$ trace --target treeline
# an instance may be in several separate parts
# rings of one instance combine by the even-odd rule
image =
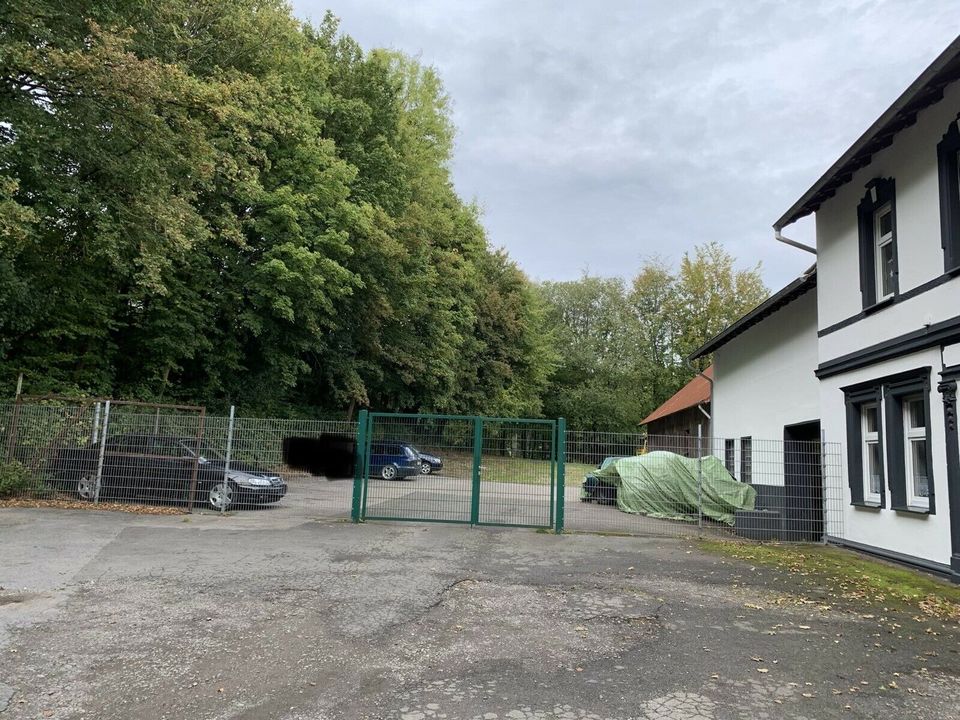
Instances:
[[[588,277],[569,283],[532,284],[504,252],[491,249],[475,207],[456,196],[449,171],[454,135],[447,96],[435,71],[398,52],[362,50],[329,16],[318,26],[300,23],[279,0],[117,0],[94,4],[72,0],[13,0],[0,5],[0,387],[7,396],[21,372],[28,392],[78,393],[204,404],[217,409],[234,402],[247,413],[353,415],[358,407],[392,410],[565,417],[581,429],[633,430],[641,418],[691,376],[682,356],[766,295],[757,271],[735,271],[732,259],[714,244],[702,247],[675,272],[661,261],[648,263],[632,283]]]
[[[540,288],[548,309],[547,318],[560,356],[544,395],[543,410],[548,417],[566,417],[571,428],[599,431],[636,431],[640,422],[693,376],[695,371],[705,369],[706,361],[689,367],[684,359],[725,327],[764,300],[768,294],[757,267],[745,270],[736,268],[734,258],[716,243],[707,243],[684,255],[677,270],[659,258],[648,260],[629,284],[619,278],[584,277],[577,281],[544,283]]]

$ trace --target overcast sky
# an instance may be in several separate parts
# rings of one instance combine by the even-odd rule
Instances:
[[[491,243],[504,247],[534,279],[574,279],[582,273],[631,276],[647,256],[659,255],[675,263],[687,249],[712,238],[722,242],[743,266],[762,261],[765,281],[775,290],[811,264],[812,256],[773,241],[772,224],[960,32],[958,0],[752,2],[741,0],[595,2],[506,0],[293,0],[297,16],[319,22],[328,7],[342,20],[342,28],[366,48],[389,47],[415,55],[438,70],[451,97],[458,131],[453,173],[458,193],[481,204]],[[791,226],[784,234],[813,242],[810,220]]]

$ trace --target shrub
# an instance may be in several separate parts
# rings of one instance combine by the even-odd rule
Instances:
[[[20,463],[15,461],[0,462],[0,498],[6,498],[31,494],[40,488],[40,482],[29,470]]]

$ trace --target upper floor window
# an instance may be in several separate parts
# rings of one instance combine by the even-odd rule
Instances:
[[[863,308],[868,308],[896,295],[898,291],[898,259],[896,229],[895,185],[893,179],[878,179],[868,182],[866,194],[858,206],[858,216],[860,255],[860,279]]]
[[[874,213],[874,233],[875,251],[874,258],[877,294],[878,301],[891,297],[894,293],[895,265],[893,217],[891,204],[887,203]]]
[[[941,242],[944,253],[944,272],[960,271],[960,128],[955,120],[950,126],[937,147],[939,175],[941,231]]]

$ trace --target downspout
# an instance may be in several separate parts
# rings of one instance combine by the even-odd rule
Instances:
[[[710,387],[710,402],[712,403],[714,384],[713,379],[697,368],[693,364],[690,357],[685,358],[685,363],[689,369],[707,381]],[[711,415],[704,407],[702,402],[697,405],[698,410],[709,420],[712,420]]]
[[[783,236],[780,229],[775,227],[775,239],[780,242],[816,255],[817,253],[816,248],[810,246],[792,239]]]

